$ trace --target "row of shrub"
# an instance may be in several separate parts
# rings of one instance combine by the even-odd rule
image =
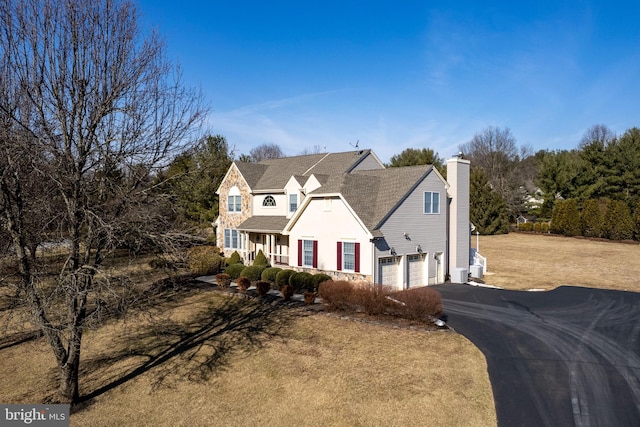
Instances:
[[[235,280],[245,278],[252,282],[259,281],[263,281],[273,284],[277,289],[281,289],[284,285],[291,285],[295,293],[312,292],[317,292],[320,283],[327,280],[331,280],[331,276],[323,273],[312,274],[307,272],[297,272],[293,270],[274,267],[266,267],[258,265],[246,266],[239,264],[233,264],[226,268],[224,273],[216,276],[218,281]]]
[[[550,229],[550,225],[549,222],[528,222],[524,223],[518,223],[518,231],[530,232],[541,233],[548,233]]]
[[[581,206],[577,199],[557,200],[553,208],[550,228],[550,232],[567,236],[579,236],[605,238],[613,240],[629,240],[633,239],[640,240],[640,203],[633,213],[625,201],[603,198],[601,199],[591,199],[584,201]]]
[[[245,267],[242,258],[238,252],[234,251],[230,257],[225,258],[219,248],[215,246],[204,245],[191,248],[188,253],[189,268],[194,274],[203,275],[210,275],[219,273],[223,270],[231,268],[233,271],[238,270],[242,271]],[[269,261],[260,249],[251,267],[260,267],[265,268],[269,267]],[[246,272],[250,275],[251,280],[260,280],[260,273],[257,268]]]
[[[442,313],[443,308],[441,295],[433,288],[425,287],[409,291],[393,291],[390,287],[378,284],[362,283],[355,284],[347,281],[325,281],[320,285],[319,294],[326,306],[331,310],[353,312],[362,312],[372,316],[387,314],[425,323],[431,323],[433,319],[439,317]]]

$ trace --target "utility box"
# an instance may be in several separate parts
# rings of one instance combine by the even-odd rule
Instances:
[[[464,268],[455,268],[452,273],[451,276],[451,282],[454,283],[466,283],[468,280],[468,270]]]
[[[482,265],[476,264],[470,266],[470,276],[474,278],[481,279],[482,279],[483,275],[483,269]]]

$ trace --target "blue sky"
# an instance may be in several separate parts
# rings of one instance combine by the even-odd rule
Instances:
[[[186,84],[200,87],[212,109],[207,124],[211,133],[224,135],[238,156],[263,143],[277,143],[288,156],[319,145],[330,151],[348,151],[358,140],[360,148],[372,148],[384,162],[407,148],[432,148],[445,158],[457,152],[457,147],[488,126],[509,127],[520,145],[526,144],[535,149],[573,149],[590,126],[603,123],[619,134],[640,124],[640,4],[627,1],[505,1],[489,2],[437,0],[381,2],[322,1],[318,2],[191,1],[141,0],[137,3],[145,26],[155,26],[166,41],[170,58],[180,63]]]

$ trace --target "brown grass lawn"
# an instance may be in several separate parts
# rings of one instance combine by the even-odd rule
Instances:
[[[579,286],[640,292],[640,245],[636,243],[622,243],[606,241],[595,241],[579,238],[572,238],[548,235],[512,233],[506,235],[480,236],[480,253],[487,258],[488,272],[484,279],[487,284],[510,289],[550,289],[563,285]]]
[[[170,299],[149,310],[109,324],[87,334],[84,341],[81,392],[88,400],[71,415],[71,426],[424,426],[487,426],[496,424],[494,405],[484,357],[468,340],[451,332],[402,329],[341,319],[279,304],[262,303],[208,290],[201,290]],[[54,362],[49,349],[41,338],[13,345],[5,341],[0,347],[0,403],[37,403],[49,400],[55,379]]]

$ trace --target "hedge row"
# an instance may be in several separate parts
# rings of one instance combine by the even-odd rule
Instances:
[[[603,198],[586,200],[580,208],[577,199],[557,200],[553,209],[550,228],[552,233],[568,236],[579,236],[605,238],[613,240],[629,240],[633,239],[640,240],[640,202],[636,204],[633,212],[624,201]]]

